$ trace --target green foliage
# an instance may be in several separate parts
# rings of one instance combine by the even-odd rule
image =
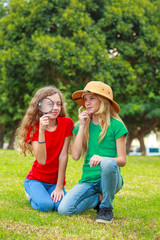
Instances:
[[[30,240],[61,239],[116,239],[120,240],[137,239],[143,239],[147,240],[154,239],[159,239],[160,235],[160,222],[159,201],[160,201],[158,193],[159,189],[159,177],[160,157],[127,156],[127,165],[122,169],[122,173],[124,180],[124,187],[117,193],[113,203],[114,207],[114,217],[111,224],[103,224],[95,222],[96,216],[96,211],[92,209],[85,212],[79,215],[70,217],[63,216],[59,216],[57,212],[50,212],[44,213],[32,209],[25,195],[24,188],[24,180],[28,172],[31,168],[34,159],[21,157],[16,151],[8,150],[0,150],[1,162],[1,169],[0,180],[1,184],[0,193],[0,239],[26,239]],[[74,161],[70,156],[69,159],[66,176],[66,190],[69,191],[78,181],[81,175],[82,163],[81,161]]]
[[[67,108],[70,116],[76,119],[77,106],[71,101],[71,93],[78,89],[82,89],[87,82],[91,80],[99,80],[107,83],[112,86],[114,94],[114,98],[120,105],[122,109],[121,115],[131,131],[130,125],[134,122],[138,125],[141,120],[145,125],[149,118],[159,123],[159,115],[160,85],[160,34],[159,13],[160,1],[142,0],[144,1],[123,0],[117,1],[109,0],[105,1],[87,0],[41,0],[37,1],[33,0],[10,0],[7,5],[0,4],[0,105],[1,111],[0,118],[0,122],[5,124],[9,129],[13,129],[16,123],[21,120],[32,96],[37,89],[45,85],[55,85],[63,90],[67,101]]]

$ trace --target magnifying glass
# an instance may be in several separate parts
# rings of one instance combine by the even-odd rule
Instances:
[[[41,112],[45,114],[46,114],[52,111],[52,110],[54,106],[54,105],[53,101],[49,98],[45,98],[41,99],[38,103],[38,107]]]

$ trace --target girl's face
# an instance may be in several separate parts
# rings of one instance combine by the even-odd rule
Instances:
[[[85,94],[83,98],[84,98],[85,106],[86,109],[89,114],[94,114],[99,110],[101,103],[98,97],[94,94]]]
[[[58,93],[56,93],[50,96],[46,96],[51,99],[54,105],[53,106],[53,107],[52,111],[48,113],[48,115],[50,119],[54,119],[58,117],[61,111],[62,105],[62,103],[60,97]]]

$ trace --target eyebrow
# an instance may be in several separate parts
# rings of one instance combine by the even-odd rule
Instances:
[[[56,104],[54,103],[59,104],[59,103],[62,104],[62,101],[53,101],[52,99],[53,104]]]
[[[56,100],[58,101],[55,100],[51,100],[54,102],[61,102],[61,100]]]

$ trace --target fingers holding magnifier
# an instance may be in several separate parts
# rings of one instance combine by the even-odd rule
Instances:
[[[40,129],[41,127],[44,131],[46,128],[49,124],[49,119],[47,114],[43,115],[40,119]]]

